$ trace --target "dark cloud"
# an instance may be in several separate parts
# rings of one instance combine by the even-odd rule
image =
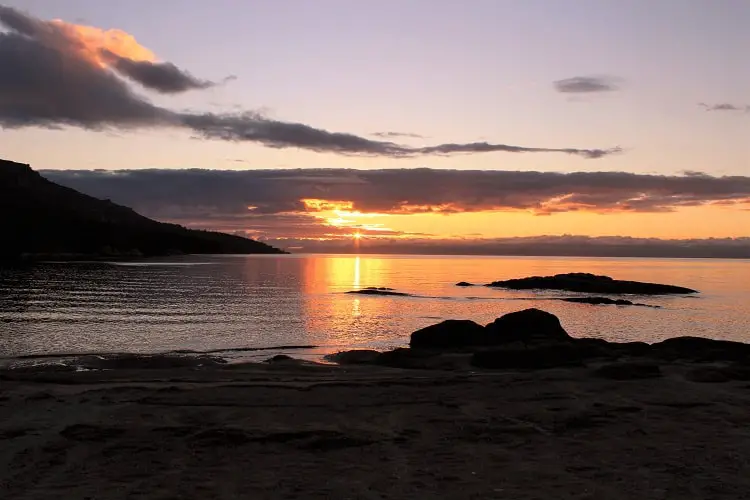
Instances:
[[[107,56],[111,62],[113,68],[119,73],[137,82],[147,88],[162,93],[178,93],[196,89],[206,89],[217,84],[213,82],[198,79],[171,63],[159,63],[148,61],[137,61],[122,57],[108,51]]]
[[[619,90],[620,87],[615,78],[609,77],[579,76],[555,81],[553,84],[556,90],[562,93],[594,93],[607,92]]]
[[[374,136],[387,139],[400,138],[415,138],[422,139],[427,138],[419,134],[413,133],[400,132],[390,131],[384,132],[376,132],[372,134]]]
[[[317,152],[397,158],[418,156],[497,152],[528,153],[563,153],[589,158],[598,158],[619,152],[618,148],[596,149],[523,147],[489,143],[447,144],[425,147],[410,147],[386,140],[373,140],[353,134],[333,132],[300,123],[272,120],[257,112],[225,113],[181,113],[157,106],[144,97],[132,91],[127,81],[132,80],[151,90],[168,93],[211,86],[169,63],[153,63],[153,54],[124,32],[111,32],[54,21],[42,21],[10,8],[0,6],[0,21],[9,31],[0,33],[0,128],[72,126],[93,129],[109,129],[178,127],[189,130],[200,137],[218,140],[252,142],[275,148],[299,148]],[[117,43],[107,44],[108,36],[117,36]]]
[[[397,214],[434,213],[444,214],[485,211],[525,211],[539,215],[581,211],[604,214],[630,212],[667,212],[683,207],[711,204],[750,208],[750,176],[715,177],[693,172],[689,175],[669,176],[637,174],[621,172],[580,172],[567,174],[550,172],[435,170],[427,169],[360,170],[344,169],[303,169],[227,171],[192,169],[184,170],[64,171],[42,171],[50,180],[100,198],[108,198],[156,219],[222,230],[257,230],[285,236],[285,226],[309,228],[320,225],[319,212],[305,205],[304,198],[351,202],[353,210],[369,213]]]
[[[705,103],[699,103],[698,105],[706,109],[706,111],[725,111],[742,112],[746,112],[750,113],[750,105],[741,106],[728,103],[724,103],[714,104],[710,105]]]

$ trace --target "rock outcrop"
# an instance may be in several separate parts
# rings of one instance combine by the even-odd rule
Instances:
[[[688,294],[699,293],[695,290],[672,285],[620,280],[616,280],[607,276],[602,276],[586,273],[568,273],[551,276],[514,279],[492,282],[486,286],[519,290],[529,290],[533,289],[566,291],[588,293],[611,294],[660,295],[675,294]]]
[[[473,346],[486,345],[487,341],[486,336],[486,329],[482,326],[470,320],[447,320],[440,323],[423,328],[412,333],[410,340],[410,347],[417,349],[439,349],[462,348]]]
[[[391,288],[383,287],[368,287],[360,289],[347,292],[345,293],[354,294],[371,295],[394,296],[412,296],[411,294],[402,292],[397,292]]]
[[[750,344],[693,337],[679,337],[652,344],[641,342],[609,342],[603,339],[570,337],[555,315],[538,309],[528,309],[507,314],[484,326],[469,320],[449,320],[417,330],[411,336],[409,348],[401,348],[381,353],[374,351],[351,351],[337,354],[327,359],[344,364],[357,363],[406,368],[433,369],[452,369],[473,367],[485,369],[537,369],[605,364],[593,372],[595,376],[616,380],[626,380],[661,376],[660,365],[666,363],[709,363],[716,365],[710,370],[690,372],[685,376],[689,380],[699,382],[727,380],[750,380]]]
[[[628,306],[650,307],[655,308],[660,308],[660,306],[637,303],[624,299],[613,299],[605,297],[568,297],[564,298],[560,298],[559,300],[572,303],[580,303],[594,305],[605,305]]]

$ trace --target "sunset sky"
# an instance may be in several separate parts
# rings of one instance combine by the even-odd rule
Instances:
[[[676,239],[750,237],[750,29],[750,2],[743,0],[211,0],[104,2],[97,0],[0,0],[0,157],[29,164],[55,182],[132,207],[147,216],[191,226],[244,234],[294,249],[313,250],[321,241],[339,243],[345,251],[376,241],[432,241],[570,235]]]

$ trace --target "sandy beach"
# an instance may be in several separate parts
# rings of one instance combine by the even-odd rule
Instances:
[[[700,383],[686,379],[687,365],[665,364],[661,378],[626,381],[609,380],[592,375],[592,366],[532,371],[412,370],[372,366],[322,366],[289,361],[276,363],[152,369],[129,369],[76,372],[28,370],[4,371],[0,379],[1,497],[19,499],[326,498],[347,499],[414,498],[574,498],[579,499],[750,498],[750,386],[748,382]]]

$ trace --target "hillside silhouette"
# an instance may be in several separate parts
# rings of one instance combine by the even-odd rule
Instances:
[[[122,257],[161,256],[179,254],[214,254],[286,253],[280,250],[260,242],[237,236],[221,233],[188,229],[178,225],[158,222],[143,216],[126,207],[92,197],[54,183],[42,177],[28,165],[0,159],[0,241],[0,259],[14,259],[37,256],[80,257]]]

